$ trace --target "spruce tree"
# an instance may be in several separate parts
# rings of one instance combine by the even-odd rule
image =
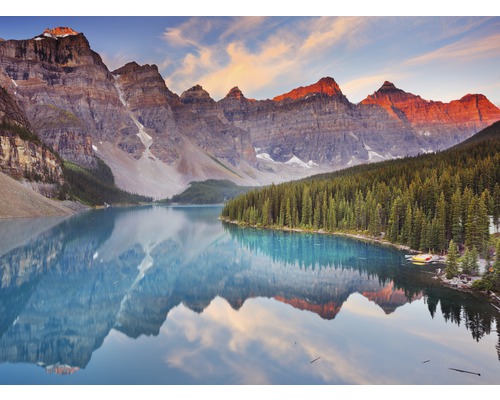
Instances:
[[[463,255],[460,260],[460,265],[462,269],[462,272],[466,274],[471,274],[472,270],[471,259],[471,253],[467,247]]]
[[[452,239],[449,244],[448,253],[447,255],[445,271],[447,280],[452,278],[458,274],[458,254],[455,243],[454,243]]]
[[[460,243],[462,240],[462,213],[463,215],[462,208],[462,198],[461,193],[459,188],[454,193],[451,198],[451,230],[452,238],[456,243]]]
[[[493,266],[493,277],[494,285],[498,291],[499,288],[500,290],[500,239],[498,239],[495,248],[495,252],[496,252],[495,256],[495,260]]]
[[[479,271],[478,256],[478,252],[476,248],[477,247],[473,247],[471,252],[470,261],[470,274],[475,275],[477,275]]]
[[[495,185],[492,198],[492,203],[493,208],[492,213],[493,219],[493,223],[495,227],[497,232],[499,231],[500,223],[500,186],[498,182]]]

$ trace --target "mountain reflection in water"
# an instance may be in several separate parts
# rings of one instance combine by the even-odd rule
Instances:
[[[488,304],[468,295],[438,286],[430,275],[407,265],[401,252],[391,249],[329,235],[304,234],[247,229],[221,223],[217,218],[220,211],[219,207],[189,207],[183,208],[145,207],[126,209],[111,209],[86,212],[65,220],[45,219],[0,222],[0,232],[9,232],[16,239],[0,243],[0,363],[28,363],[38,365],[55,374],[78,374],[88,366],[94,352],[102,346],[106,339],[120,333],[129,338],[158,336],[169,317],[179,327],[186,323],[177,318],[187,310],[202,316],[210,305],[212,311],[238,318],[221,303],[223,298],[237,314],[249,298],[258,302],[247,306],[252,307],[262,299],[272,299],[288,308],[310,312],[324,320],[334,320],[349,299],[366,299],[390,315],[398,308],[416,301],[424,301],[432,319],[440,311],[445,321],[466,327],[471,336],[471,342],[480,340],[498,327],[498,313]],[[209,328],[199,326],[200,321],[185,329],[194,339],[207,341]],[[182,364],[172,354],[168,365],[183,370]],[[239,323],[258,335],[244,320]]]

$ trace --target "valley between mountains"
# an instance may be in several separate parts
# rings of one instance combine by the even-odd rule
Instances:
[[[85,36],[69,28],[48,29],[33,39],[0,41],[0,171],[48,197],[69,198],[71,191],[67,184],[69,172],[94,171],[111,187],[155,199],[163,199],[181,193],[193,181],[224,179],[242,186],[259,186],[288,181],[361,164],[444,150],[467,139],[500,119],[500,110],[482,94],[465,94],[462,98],[446,103],[425,99],[398,88],[389,81],[383,82],[378,90],[357,104],[352,104],[332,77],[323,77],[317,82],[265,100],[248,99],[237,87],[229,88],[226,97],[216,101],[198,84],[178,95],[170,90],[155,65],[141,65],[131,62],[111,72],[98,53],[94,52]]]

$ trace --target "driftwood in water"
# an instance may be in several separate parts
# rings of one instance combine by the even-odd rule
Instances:
[[[479,373],[473,372],[462,370],[460,369],[450,368],[448,369],[464,373],[472,374],[480,376],[482,375]]]

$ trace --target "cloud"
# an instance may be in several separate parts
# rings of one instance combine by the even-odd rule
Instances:
[[[416,57],[407,60],[405,64],[414,65],[440,61],[449,61],[453,62],[460,61],[464,62],[475,61],[479,59],[490,58],[498,58],[500,54],[500,35],[499,33],[474,39],[467,38],[449,45],[444,46],[438,49]]]
[[[183,61],[166,76],[167,85],[174,90],[183,91],[195,84],[200,84],[215,98],[222,98],[233,86],[238,85],[247,95],[265,88],[283,87],[287,82],[291,83],[302,75],[306,68],[311,75],[325,64],[320,59],[334,57],[333,49],[340,44],[354,47],[366,42],[364,31],[367,19],[360,17],[289,18],[285,25],[282,19],[259,17],[244,17],[214,21],[209,25],[199,18],[192,18],[177,27],[168,29],[163,37],[167,42],[176,46],[192,47],[183,57]]]
[[[302,44],[301,51],[307,51],[324,50],[342,42],[352,46],[357,46],[366,41],[360,39],[364,36],[361,34],[369,19],[362,17],[343,17],[339,18],[327,17],[322,17],[312,22],[309,34]]]
[[[259,52],[255,53],[250,52],[243,43],[233,42],[228,45],[226,50],[230,60],[227,65],[199,77],[199,80],[208,92],[217,97],[222,97],[232,87],[238,84],[243,91],[250,89],[257,90],[268,86],[282,75],[286,74],[288,70],[292,69],[296,63],[288,56],[291,50],[290,45],[282,42],[261,48]]]
[[[179,47],[193,46],[198,47],[200,46],[200,42],[207,33],[211,31],[212,27],[212,22],[210,19],[198,17],[192,17],[178,26],[179,27],[167,28],[163,34],[163,39],[172,46]]]
[[[230,37],[233,36],[241,37],[242,35],[253,34],[261,30],[263,26],[269,19],[263,16],[258,16],[254,17],[240,17],[232,19],[230,23],[226,29],[220,34],[219,39],[221,40],[225,40]]]

